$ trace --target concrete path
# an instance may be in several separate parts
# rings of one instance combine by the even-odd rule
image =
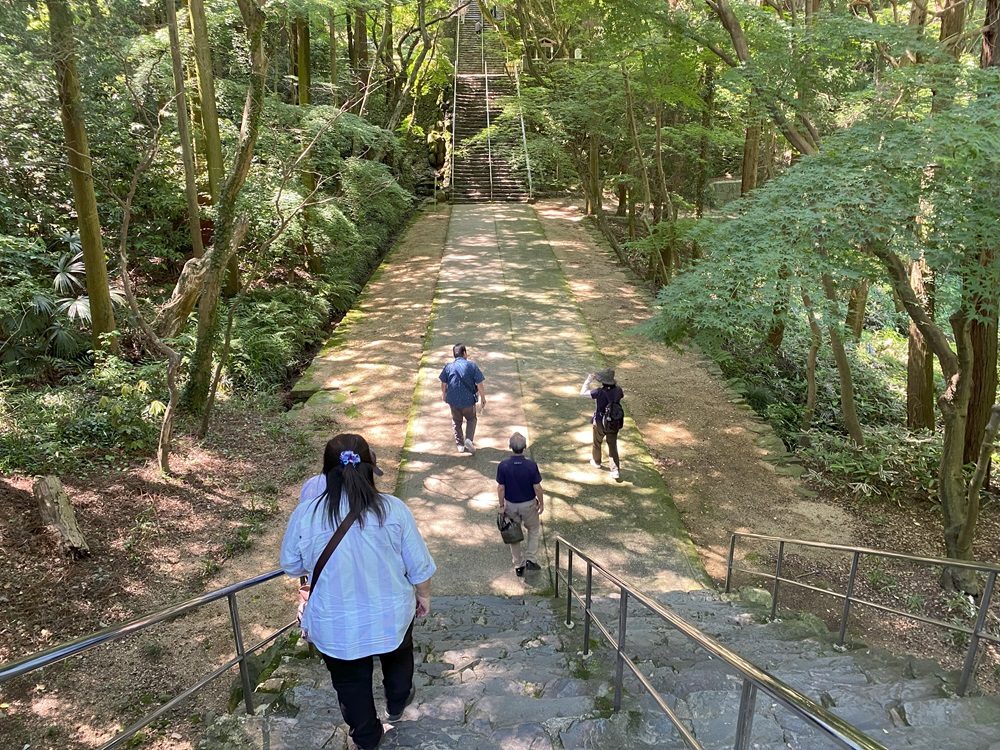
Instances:
[[[621,434],[622,482],[589,466],[592,401],[578,396],[583,377],[604,364],[531,206],[494,204],[453,206],[417,390],[397,492],[413,510],[439,567],[432,588],[443,595],[524,593],[525,586],[546,590],[551,584],[551,568],[518,580],[495,528],[497,463],[509,454],[506,441],[515,429],[528,435],[531,455],[540,463],[547,500],[543,518],[546,561],[551,563],[554,536],[558,533],[639,584],[662,591],[698,589],[706,578],[666,489],[631,420]],[[451,346],[461,340],[486,376],[487,408],[480,418],[475,456],[455,452],[448,411],[441,400],[438,374],[452,358]]]

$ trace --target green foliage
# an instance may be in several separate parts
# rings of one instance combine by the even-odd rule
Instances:
[[[0,472],[16,472],[35,474],[93,470],[117,466],[128,455],[151,451],[156,445],[165,397],[161,365],[133,365],[117,357],[101,354],[97,358],[94,368],[68,379],[65,384],[42,389],[0,383]]]
[[[6,270],[0,282],[0,372],[8,376],[30,379],[49,379],[57,374],[71,372],[81,364],[89,343],[83,328],[90,320],[89,302],[84,289],[84,269],[79,252],[79,242],[75,235],[65,235],[59,244],[69,248],[69,252],[58,253],[43,248],[39,242],[0,235],[0,266]]]
[[[934,500],[936,496],[942,441],[940,433],[914,434],[900,427],[880,427],[866,430],[866,445],[861,449],[856,448],[846,437],[816,430],[808,433],[809,446],[801,449],[802,457],[820,473],[815,476],[816,481],[827,486],[848,486],[859,499],[872,500],[887,499],[901,504],[919,501]]]
[[[285,383],[291,369],[300,363],[309,348],[321,342],[325,335],[330,311],[328,303],[321,297],[300,289],[287,287],[253,294],[241,307],[235,319],[227,374],[233,386],[240,390],[271,390]]]

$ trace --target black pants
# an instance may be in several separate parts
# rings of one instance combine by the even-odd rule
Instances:
[[[608,447],[608,452],[613,465],[620,468],[620,462],[617,443],[618,431],[606,432],[600,424],[593,423],[593,443],[592,456],[595,463],[602,464],[602,444],[606,437]]]
[[[372,655],[352,660],[342,660],[324,654],[323,658],[330,673],[333,686],[337,693],[341,713],[349,728],[349,736],[358,748],[369,750],[376,747],[383,734],[382,724],[376,712],[372,689],[374,661]],[[412,687],[414,668],[412,630],[412,621],[400,645],[391,652],[377,655],[381,663],[388,713],[394,713],[403,707]]]

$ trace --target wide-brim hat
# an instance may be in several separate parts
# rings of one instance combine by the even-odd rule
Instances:
[[[616,384],[614,368],[606,368],[596,372],[594,376],[595,380],[605,385],[614,385]]]

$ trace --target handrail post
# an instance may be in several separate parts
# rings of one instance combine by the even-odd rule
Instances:
[[[227,596],[236,650],[239,661],[240,674],[244,697],[244,704],[248,715],[254,715],[254,709],[251,682],[241,630],[238,609],[235,594]]]
[[[621,704],[625,653],[624,652],[627,618],[627,611],[629,596],[627,589],[621,587],[620,592],[620,605],[617,652],[615,686],[614,709],[616,712],[620,710]]]
[[[735,532],[731,534],[729,550],[725,588],[725,593],[730,593],[731,581],[733,569],[737,533]]]
[[[585,617],[584,626],[584,639],[583,656],[589,656],[589,640],[591,620],[592,594],[593,572],[593,564],[589,559],[587,562],[587,582],[586,586],[584,616]]]
[[[559,573],[560,567],[559,565],[560,561],[561,541],[557,536],[555,543],[555,566],[554,589],[554,595],[557,600],[559,596],[559,585],[560,577]]]
[[[853,555],[851,568],[848,583],[837,641],[837,646],[843,646],[846,635],[847,624],[851,608],[860,556],[860,552],[855,551]]]
[[[784,541],[779,542],[779,548],[774,581],[772,592],[772,600],[770,616],[770,620],[773,621],[776,619],[780,578],[782,571],[784,547]]]
[[[569,548],[568,552],[567,569],[567,586],[566,599],[567,597],[565,625],[571,628],[573,624],[571,617],[572,595],[573,554],[573,549]]]
[[[957,693],[960,697],[964,697],[973,673],[977,655],[980,636],[985,623],[997,575],[996,571],[991,571],[988,576],[986,586],[983,593],[975,626],[971,635],[969,647],[961,675]]]
[[[757,686],[750,680],[745,678],[743,682],[734,746],[734,750],[749,750],[754,716],[757,692]]]

